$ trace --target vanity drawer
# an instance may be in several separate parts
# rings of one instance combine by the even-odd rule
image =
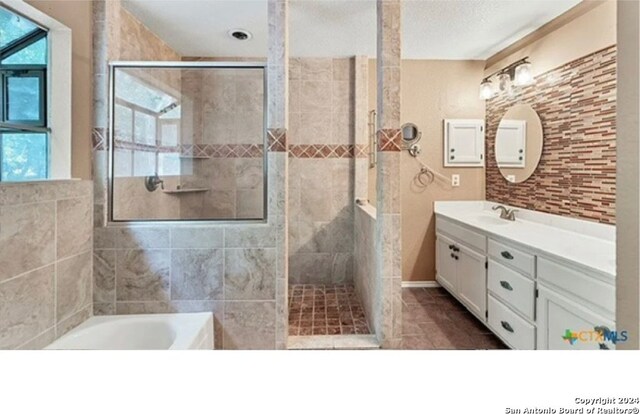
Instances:
[[[488,321],[489,325],[504,341],[515,349],[522,350],[531,350],[535,349],[535,327],[509,309],[508,307],[501,303],[491,295],[488,296]]]
[[[475,249],[483,253],[486,253],[486,236],[468,229],[442,218],[438,218],[436,221],[436,231],[445,233]]]
[[[498,262],[515,268],[525,274],[526,276],[533,277],[535,273],[535,256],[512,247],[490,239],[488,245],[489,255],[493,257]]]
[[[533,281],[491,259],[490,258],[488,272],[488,289],[496,296],[531,320],[535,319],[534,318],[535,288]]]

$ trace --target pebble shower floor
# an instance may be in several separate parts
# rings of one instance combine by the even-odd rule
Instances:
[[[298,285],[289,285],[289,335],[296,336],[321,335],[341,335],[366,334],[370,333],[364,310],[353,286],[349,285]]]

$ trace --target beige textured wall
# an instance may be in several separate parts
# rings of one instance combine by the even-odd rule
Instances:
[[[403,254],[403,281],[422,281],[435,280],[435,217],[433,211],[433,201],[456,200],[484,200],[485,177],[483,168],[443,168],[443,118],[466,118],[485,119],[485,103],[478,98],[478,85],[482,78],[484,61],[454,61],[402,60],[402,122],[412,122],[418,125],[423,134],[420,144],[423,150],[418,159],[446,176],[460,174],[461,185],[457,188],[450,187],[449,183],[439,180],[423,188],[415,179],[421,165],[404,150],[401,156],[402,238]],[[369,169],[369,200],[375,200],[375,169]],[[370,61],[370,91],[375,91],[375,61]],[[369,93],[369,108],[375,108],[375,93]]]
[[[544,73],[561,65],[612,45],[616,43],[616,0],[608,0],[601,5],[567,23],[563,26],[532,43],[492,64],[486,68],[485,74],[490,74],[519,59],[528,56],[533,64],[534,75]]]
[[[640,345],[640,285],[639,281],[640,267],[640,259],[638,255],[640,248],[640,196],[639,192],[640,184],[640,81],[638,77],[640,54],[640,5],[636,2],[621,2],[618,12],[618,72],[617,141],[619,160],[617,164],[617,183],[619,190],[616,201],[617,231],[617,300],[616,305],[618,330],[627,329],[630,334],[629,340],[618,345],[616,349],[638,349]]]
[[[73,78],[72,91],[72,178],[91,179],[91,135],[92,113],[92,90],[91,86],[92,78],[92,47],[91,34],[92,26],[91,1],[80,1],[26,0],[29,4],[54,18],[69,27],[72,31],[72,74]]]

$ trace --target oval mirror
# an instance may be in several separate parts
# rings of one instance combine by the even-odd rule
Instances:
[[[534,172],[541,158],[543,146],[543,130],[539,116],[529,104],[518,104],[509,109],[502,119],[498,127],[495,145],[495,155],[499,170],[507,182],[520,183],[528,179]]]
[[[409,148],[413,145],[417,143],[421,138],[421,133],[416,125],[412,123],[406,123],[401,126],[402,134],[402,138],[405,149]]]

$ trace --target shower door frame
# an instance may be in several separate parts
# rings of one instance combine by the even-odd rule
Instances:
[[[119,226],[133,224],[152,224],[156,223],[173,224],[253,224],[267,223],[269,215],[268,196],[268,136],[267,132],[268,126],[268,69],[266,63],[258,62],[209,61],[114,61],[108,63],[109,67],[108,128],[108,158],[107,219],[107,226]],[[114,127],[115,123],[114,111],[115,107],[115,71],[122,68],[163,69],[261,69],[263,73],[263,157],[263,218],[248,218],[234,219],[230,218],[216,219],[153,219],[115,220],[113,216],[114,173],[115,145]]]

